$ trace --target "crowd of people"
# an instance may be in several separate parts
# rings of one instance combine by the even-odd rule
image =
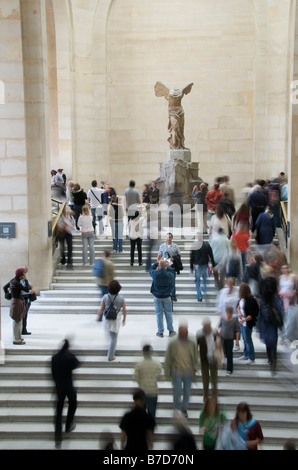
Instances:
[[[158,337],[164,338],[164,315],[169,337],[173,337],[167,346],[163,363],[153,360],[151,347],[148,343],[143,350],[144,360],[136,366],[133,377],[139,388],[133,396],[134,408],[120,422],[121,436],[120,449],[152,449],[158,404],[158,382],[163,375],[173,384],[173,406],[177,427],[181,431],[175,445],[175,449],[191,446],[195,449],[195,442],[187,423],[192,384],[200,367],[202,380],[203,404],[198,425],[203,436],[203,448],[207,450],[226,448],[234,441],[236,448],[256,449],[263,439],[261,425],[253,417],[247,403],[243,402],[238,405],[234,418],[228,427],[225,414],[218,404],[218,371],[225,363],[227,376],[233,375],[233,354],[243,344],[241,360],[251,364],[255,362],[253,331],[257,332],[265,345],[271,373],[275,376],[277,365],[277,347],[279,332],[285,345],[298,337],[296,329],[297,280],[285,258],[273,242],[276,230],[281,224],[280,200],[287,201],[287,186],[285,175],[281,173],[274,182],[259,180],[242,192],[243,199],[237,211],[235,195],[227,177],[217,178],[211,190],[206,182],[194,187],[192,195],[196,204],[203,205],[203,232],[210,237],[201,244],[196,240],[190,252],[190,271],[194,276],[197,302],[209,301],[207,277],[213,276],[215,285],[218,290],[216,302],[217,324],[213,327],[210,318],[203,318],[201,329],[192,338],[187,322],[181,323],[176,333],[173,322],[173,302],[177,302],[176,277],[183,268],[181,253],[170,232],[159,246],[156,259],[145,266],[151,279],[151,292],[155,307]],[[142,267],[142,228],[146,223],[148,205],[159,204],[159,192],[155,181],[144,186],[142,194],[135,188],[135,182],[131,179],[122,199],[110,183],[93,180],[87,193],[78,184],[66,179],[62,169],[52,173],[52,185],[65,191],[67,203],[56,230],[60,243],[61,264],[72,269],[72,235],[81,233],[83,248],[83,264],[92,266],[101,293],[101,301],[96,320],[103,322],[110,339],[107,357],[110,362],[115,360],[119,331],[126,321],[125,294],[119,294],[122,288],[116,277],[110,251],[105,251],[102,260],[95,260],[94,240],[97,230],[99,236],[104,234],[106,226],[111,226],[113,252],[123,252],[124,218],[127,217],[130,243],[130,265],[134,266],[135,246],[138,253],[138,264]],[[58,447],[62,443],[61,418],[64,400],[67,396],[70,402],[65,432],[73,431],[77,400],[71,377],[72,370],[79,366],[79,361],[70,353],[67,340],[61,350],[52,360],[52,370],[58,397],[55,426],[55,439]],[[6,298],[11,298],[10,315],[13,320],[13,344],[25,344],[21,334],[30,334],[27,330],[27,319],[33,288],[27,278],[27,267],[16,269],[15,276],[4,287]],[[65,256],[65,241],[67,245],[67,256]]]

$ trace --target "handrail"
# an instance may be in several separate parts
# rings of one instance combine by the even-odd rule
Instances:
[[[283,201],[280,201],[282,211],[284,218],[284,219],[287,225],[288,220],[287,215],[287,202]]]
[[[61,216],[64,210],[64,208],[66,204],[66,202],[62,202],[60,207],[58,213],[55,218],[53,222],[52,223],[52,233],[54,233],[54,231]]]
[[[287,206],[287,202],[283,201],[280,201],[281,209],[281,226],[283,230],[285,238],[285,242],[287,248],[288,245],[288,238],[289,234],[288,229],[288,223]]]

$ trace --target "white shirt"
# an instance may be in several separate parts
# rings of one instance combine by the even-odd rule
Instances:
[[[88,191],[87,196],[87,197],[90,201],[91,208],[95,209],[93,208],[101,207],[101,196],[104,191],[103,189],[97,187],[93,187]]]
[[[207,347],[207,356],[209,361],[212,361],[214,357],[214,347],[215,349],[214,335],[212,331],[210,334],[206,335],[205,336]]]
[[[80,215],[80,216],[78,220],[78,226],[81,230],[82,233],[93,232],[94,232],[93,223],[92,225],[93,217],[90,215]]]
[[[162,245],[161,243],[158,254],[159,255],[166,259],[180,254],[180,250],[178,245],[174,243],[171,243],[169,246],[165,241]]]
[[[238,305],[239,299],[239,287],[235,285],[230,293],[230,288],[226,287],[224,288],[219,291],[217,298],[217,313],[224,317],[226,313],[226,307],[232,307],[233,309],[233,315],[234,317],[238,317],[237,305]]]
[[[242,319],[246,317],[244,309],[245,303],[244,299],[241,299],[239,303],[240,310],[242,318]],[[247,323],[245,322],[241,324],[243,325],[241,326],[247,326]]]

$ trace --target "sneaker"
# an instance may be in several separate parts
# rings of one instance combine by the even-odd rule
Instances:
[[[181,410],[181,414],[187,419],[188,418],[188,414],[187,410]]]
[[[253,360],[248,359],[247,364],[253,364],[256,362]]]
[[[164,337],[163,333],[161,333],[157,332],[156,335],[157,336],[163,338]]]
[[[196,300],[200,301],[198,302],[202,302],[202,298]]]
[[[243,356],[240,357],[239,360],[248,360],[248,357],[243,355]]]
[[[109,361],[113,361],[117,358],[115,356],[111,358],[108,358]]]
[[[232,372],[231,371],[227,371],[226,375],[228,376],[232,375]]]
[[[174,331],[170,331],[169,334],[170,338],[171,337],[176,335],[176,332]]]

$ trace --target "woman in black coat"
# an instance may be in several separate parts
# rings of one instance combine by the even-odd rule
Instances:
[[[77,224],[79,217],[82,213],[82,208],[87,202],[87,196],[85,192],[81,188],[79,184],[75,184],[73,188],[73,193],[74,211],[75,219],[76,229],[79,230],[79,228]]]
[[[269,277],[261,281],[260,290],[261,298],[259,323],[261,340],[265,343],[269,366],[273,375],[276,373],[277,351],[278,333],[278,329],[282,329],[283,323],[283,306],[281,301],[277,294],[277,283],[275,277]]]
[[[22,268],[18,268],[15,273],[15,277],[8,282],[3,288],[5,294],[11,293],[10,310],[10,316],[13,320],[13,336],[14,334],[13,344],[19,345],[26,344],[22,337],[22,326],[23,328],[22,320],[26,315],[26,311],[24,299],[22,295],[22,291],[30,293],[30,286],[26,278],[25,274],[25,270]],[[23,278],[25,280],[24,285],[20,282]]]

